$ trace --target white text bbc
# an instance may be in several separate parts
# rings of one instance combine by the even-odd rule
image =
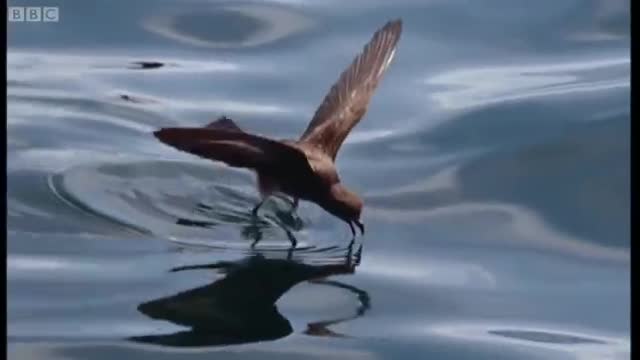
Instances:
[[[59,7],[8,7],[8,22],[59,22]]]

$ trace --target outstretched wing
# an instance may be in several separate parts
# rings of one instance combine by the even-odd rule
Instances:
[[[326,96],[300,140],[311,144],[319,148],[334,159],[342,143],[351,130],[355,126],[365,113],[370,99],[385,71],[388,67],[394,55],[396,46],[402,30],[401,19],[389,22],[376,32],[360,54],[353,61],[349,67],[345,70]]]
[[[256,169],[266,174],[277,176],[289,173],[293,173],[305,177],[313,172],[304,153],[296,148],[277,141],[246,133],[240,130],[210,126],[205,128],[164,128],[154,132],[154,136],[162,142],[179,150],[207,159],[224,162],[230,166]]]

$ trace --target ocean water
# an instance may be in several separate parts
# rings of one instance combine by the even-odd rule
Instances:
[[[9,6],[58,6],[58,22],[8,22],[7,72],[8,354],[11,359],[252,359],[268,357],[291,359],[624,359],[630,358],[630,132],[630,1],[616,0],[534,2],[522,0],[338,1],[285,0],[255,1],[21,1],[15,0]],[[306,201],[293,214],[285,200],[270,199],[256,219],[249,212],[258,200],[253,173],[197,158],[159,143],[151,133],[164,126],[201,126],[224,114],[248,131],[278,138],[295,138],[302,132],[330,86],[379,26],[398,16],[403,19],[403,33],[393,63],[372,100],[368,113],[348,138],[336,160],[343,182],[364,197],[366,234],[352,241],[348,226]]]

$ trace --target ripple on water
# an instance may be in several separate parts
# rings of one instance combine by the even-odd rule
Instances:
[[[231,4],[224,6],[217,6],[206,9],[201,8],[186,10],[181,10],[153,16],[146,21],[144,26],[147,30],[174,40],[194,46],[220,48],[234,48],[251,47],[270,43],[303,31],[310,27],[312,23],[311,19],[283,7],[252,4]]]
[[[571,354],[580,359],[595,358],[601,359],[628,358],[630,349],[629,338],[614,336],[606,336],[598,334],[589,334],[582,330],[554,329],[550,327],[533,327],[529,325],[520,325],[514,324],[510,326],[499,324],[472,324],[443,324],[435,326],[432,330],[437,334],[466,341],[476,341],[492,343],[499,343],[503,345],[517,347],[533,347],[544,350],[558,351]]]
[[[251,215],[251,209],[260,200],[249,172],[213,165],[205,167],[194,164],[172,161],[137,161],[124,163],[106,163],[76,166],[51,177],[52,190],[70,205],[144,233],[162,237],[177,243],[219,249],[243,249],[254,245],[262,251],[280,251],[289,249],[294,242],[297,250],[310,256],[326,255],[333,251],[343,251],[349,242],[342,225],[311,204],[301,204],[301,208],[295,213],[290,213],[290,205],[284,199],[272,198],[262,207],[258,218]]]

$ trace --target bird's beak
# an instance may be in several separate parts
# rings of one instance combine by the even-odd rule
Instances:
[[[364,235],[364,226],[359,220],[355,220],[354,223],[357,225],[361,232],[361,235]]]

